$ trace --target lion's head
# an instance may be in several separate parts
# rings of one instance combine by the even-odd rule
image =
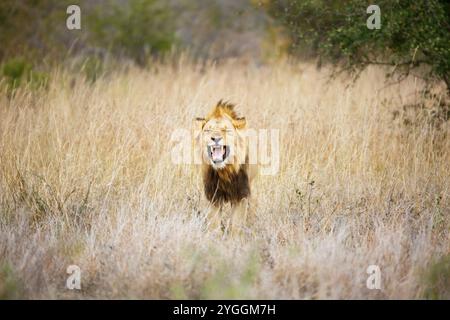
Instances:
[[[201,130],[198,137],[203,163],[211,166],[214,170],[233,169],[237,172],[241,164],[245,162],[245,141],[243,131],[246,125],[246,121],[244,117],[238,117],[234,109],[234,105],[221,100],[205,118],[197,118],[196,121],[198,126]]]

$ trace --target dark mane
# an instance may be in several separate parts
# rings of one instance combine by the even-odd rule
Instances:
[[[225,179],[221,178],[218,172],[211,167],[209,167],[204,173],[205,194],[208,200],[215,204],[219,204],[227,202],[236,203],[250,196],[250,188],[248,176],[245,166],[241,166],[238,172],[233,172],[229,177],[229,179]]]

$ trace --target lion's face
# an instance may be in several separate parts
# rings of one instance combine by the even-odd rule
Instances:
[[[206,119],[202,118],[197,119],[200,123],[201,127],[200,146],[202,154],[203,162],[209,164],[216,170],[224,169],[228,165],[232,165],[237,169],[242,160],[241,156],[245,151],[242,150],[243,146],[243,139],[241,130],[245,127],[245,119],[236,117],[232,109],[228,109],[227,105],[219,105]]]
[[[235,146],[237,131],[230,120],[225,117],[218,118],[207,121],[202,130],[202,142],[204,157],[215,169],[221,169],[225,167],[227,163],[231,163],[235,153]]]

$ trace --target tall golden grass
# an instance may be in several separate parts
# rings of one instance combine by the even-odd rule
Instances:
[[[235,62],[201,65],[182,60],[174,64],[158,64],[148,70],[130,68],[113,72],[91,84],[81,75],[55,69],[46,90],[19,89],[13,96],[4,91],[0,98],[0,298],[198,298],[331,299],[449,298],[450,141],[448,124],[435,125],[422,116],[404,122],[402,105],[419,100],[422,84],[413,78],[386,89],[383,71],[371,68],[353,85],[343,77],[329,81],[327,70],[319,71],[307,64],[282,62],[269,66],[257,66]],[[170,135],[176,128],[190,128],[193,117],[204,115],[221,98],[237,103],[239,112],[247,117],[251,128],[280,129],[281,166],[277,176],[259,176],[255,181],[255,196],[258,204],[253,236],[230,237],[206,230],[204,218],[208,204],[203,196],[201,180],[191,166],[172,164]],[[381,290],[371,290],[366,287],[368,265],[379,265],[381,273]],[[67,290],[68,265],[78,265],[81,270],[81,290]]]

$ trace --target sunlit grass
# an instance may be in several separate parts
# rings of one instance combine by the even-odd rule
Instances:
[[[201,66],[182,61],[171,65],[157,65],[148,70],[134,69],[113,71],[93,82],[79,75],[59,70],[52,72],[47,89],[38,90],[21,86],[12,97],[4,91],[0,97],[0,266],[9,266],[0,275],[1,297],[50,298],[411,298],[442,297],[446,292],[435,292],[443,286],[434,283],[431,295],[424,275],[436,260],[448,255],[450,247],[449,230],[450,145],[447,122],[438,127],[421,118],[407,125],[399,117],[393,119],[393,111],[403,112],[402,105],[421,98],[417,93],[422,86],[412,79],[380,91],[384,84],[383,72],[369,69],[353,87],[343,78],[328,82],[327,71],[318,71],[311,65],[282,63],[263,67],[233,63]],[[258,177],[254,185],[258,206],[254,237],[224,237],[205,229],[204,214],[208,205],[203,197],[201,181],[192,166],[172,164],[170,135],[176,127],[190,129],[192,118],[205,114],[221,98],[238,104],[238,112],[246,116],[251,128],[280,129],[281,166],[278,175]],[[65,288],[66,269],[72,263],[82,269],[82,290],[73,292]],[[367,267],[373,264],[379,265],[382,273],[382,290],[366,289]],[[13,285],[2,285],[2,280],[15,278]],[[432,281],[442,278],[433,273]]]

